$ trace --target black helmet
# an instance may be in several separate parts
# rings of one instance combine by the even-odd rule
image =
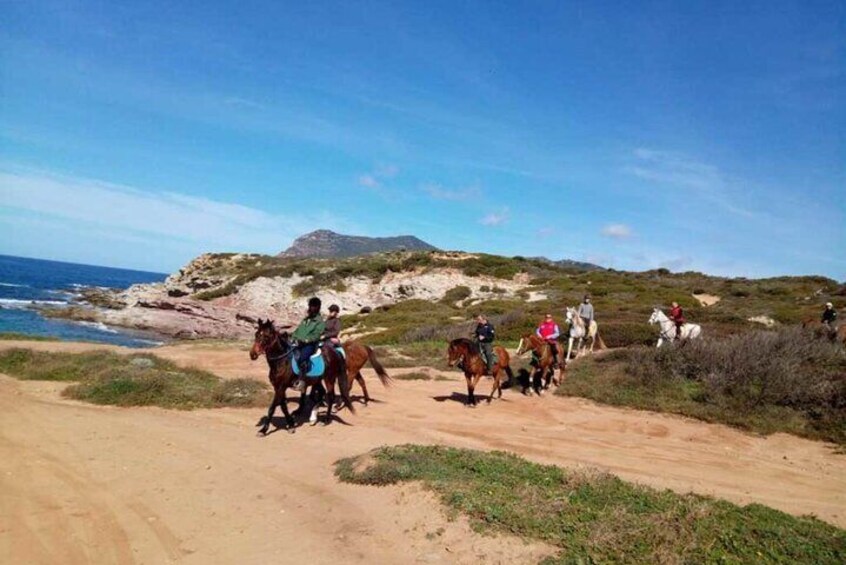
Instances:
[[[339,312],[340,310],[339,306],[337,304],[333,304],[328,307],[329,312]]]
[[[322,305],[322,303],[320,299],[316,297],[313,297],[309,299],[308,304],[309,307],[315,307],[319,309]]]

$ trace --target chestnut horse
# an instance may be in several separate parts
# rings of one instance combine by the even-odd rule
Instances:
[[[839,342],[846,346],[846,324],[842,324],[838,325],[836,330],[834,331],[827,325],[822,322],[817,318],[809,318],[802,321],[802,328],[813,332],[814,336],[818,338],[826,338],[834,342]]]
[[[553,366],[556,360],[548,343],[535,333],[523,335],[516,353],[519,357],[528,351],[532,351],[537,360],[537,363],[533,380],[536,382],[542,378],[544,382],[543,389],[549,389],[551,383],[557,386],[564,380],[565,364],[561,360],[560,343],[558,356],[559,378],[555,379],[555,370]],[[536,385],[535,390],[538,394],[541,394],[541,390]],[[524,393],[527,391],[524,386]]]
[[[459,338],[451,341],[449,345],[447,359],[450,368],[460,364],[465,376],[468,392],[467,405],[476,406],[475,387],[486,370],[486,365],[481,355],[478,344],[466,338]],[[494,392],[498,393],[498,398],[502,397],[502,388],[500,380],[501,371],[505,372],[512,381],[514,377],[510,365],[510,357],[507,351],[501,346],[494,346],[494,351],[497,357],[497,362],[492,368],[494,383],[487,403],[492,401]]]
[[[267,415],[263,420],[258,434],[262,436],[267,434],[273,415],[277,406],[281,407],[285,418],[286,429],[293,433],[295,422],[288,409],[286,391],[296,380],[292,367],[293,346],[288,342],[288,334],[277,332],[272,321],[268,320],[264,322],[259,318],[254,341],[249,353],[251,360],[256,360],[260,355],[265,354],[269,369],[269,379],[274,390],[274,396],[269,407]],[[345,378],[344,361],[333,347],[324,347],[322,353],[326,368],[321,379],[326,389],[327,411],[325,423],[330,423],[335,393],[335,382],[338,381],[341,395],[344,403],[351,412],[356,412],[349,398],[349,380]]]
[[[346,357],[346,365],[349,388],[352,389],[353,383],[358,382],[363,390],[365,406],[371,400],[363,377],[360,371],[363,366],[369,361],[384,387],[390,386],[391,378],[377,359],[375,354],[371,348],[355,340],[344,342],[343,347]]]

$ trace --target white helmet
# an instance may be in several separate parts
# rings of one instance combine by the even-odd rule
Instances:
[[[827,308],[833,308],[833,304],[831,302],[827,302],[826,305]]]

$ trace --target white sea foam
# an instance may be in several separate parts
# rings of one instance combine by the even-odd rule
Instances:
[[[120,333],[114,329],[109,327],[102,322],[80,321],[79,320],[78,324],[95,329],[107,333],[115,334]]]
[[[0,282],[0,286],[7,287],[15,287],[20,288],[27,287],[30,285],[20,284],[8,283],[4,282]]]
[[[15,308],[24,308],[34,306],[40,306],[44,305],[49,306],[56,306],[67,305],[67,302],[54,300],[37,300],[15,299],[0,299],[0,307]]]

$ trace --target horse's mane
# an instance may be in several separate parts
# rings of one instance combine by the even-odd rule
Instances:
[[[465,337],[458,337],[448,343],[451,345],[463,345],[472,349],[476,346],[476,342],[470,340]]]

